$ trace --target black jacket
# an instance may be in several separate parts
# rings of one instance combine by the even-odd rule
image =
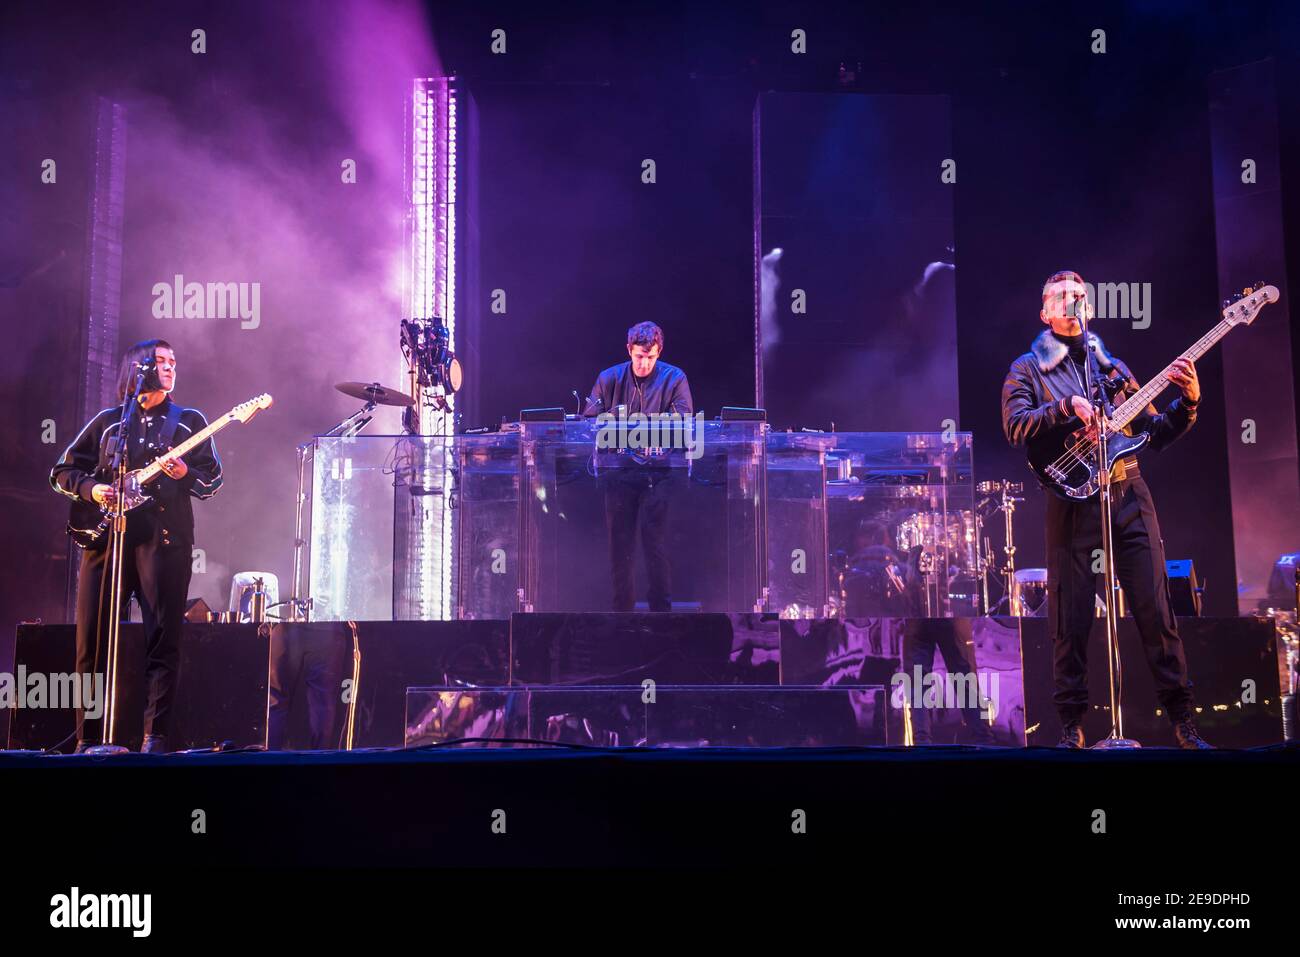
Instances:
[[[194,527],[191,498],[205,499],[213,496],[222,485],[222,466],[211,437],[183,457],[188,472],[180,481],[161,475],[145,486],[158,505],[144,507],[128,516],[128,530],[133,540],[147,539],[158,533],[166,544],[192,544]],[[69,499],[91,502],[94,483],[110,481],[111,439],[116,433],[123,408],[119,405],[99,412],[67,448],[49,475],[52,487]],[[128,439],[128,466],[132,469],[144,467],[166,451],[159,443],[162,427],[172,403],[170,397],[149,411],[147,423],[138,413],[132,421]],[[175,447],[208,425],[207,421],[197,409],[183,408],[169,447]]]
[[[694,414],[693,403],[686,375],[680,368],[658,360],[645,384],[640,384],[632,373],[630,361],[608,368],[600,373],[584,407],[583,415],[594,416],[605,412],[616,413],[617,406],[626,405],[628,414],[640,412],[648,414],[676,412],[686,415]]]
[[[1013,362],[1004,381],[1002,392],[1002,413],[1004,432],[1012,446],[1020,447],[1062,430],[1080,428],[1081,424],[1066,401],[1071,396],[1083,394],[1070,362],[1065,362],[1069,349],[1047,329],[1034,340],[1030,351]],[[1132,421],[1126,432],[1149,432],[1151,448],[1163,449],[1190,429],[1196,419],[1196,409],[1179,396],[1160,414],[1152,404]],[[1139,389],[1140,385],[1125,364],[1109,354],[1097,335],[1089,335],[1091,359],[1095,383],[1102,377],[1123,383],[1123,388],[1112,400],[1115,407]],[[1132,469],[1131,459],[1125,463]]]

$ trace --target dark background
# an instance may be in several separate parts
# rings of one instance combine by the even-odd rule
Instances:
[[[709,4],[357,3],[11,3],[0,17],[0,282],[0,471],[0,534],[9,560],[0,579],[0,633],[22,618],[61,619],[65,576],[64,505],[47,487],[48,468],[79,427],[72,390],[82,295],[91,97],[104,94],[129,106],[122,345],[155,333],[172,340],[182,364],[178,399],[214,415],[263,390],[277,393],[276,410],[223,436],[227,489],[195,510],[209,565],[191,591],[222,607],[233,570],[262,567],[290,579],[294,445],[354,410],[330,385],[346,378],[399,383],[393,258],[400,252],[402,90],[415,73],[461,72],[474,90],[481,126],[481,289],[507,291],[507,315],[485,313],[482,419],[513,418],[521,406],[566,404],[622,355],[624,329],[649,318],[666,329],[666,360],[685,367],[704,412],[754,399],[752,107],[761,91],[948,95],[954,148],[959,428],[974,432],[977,479],[1030,476],[1000,435],[999,390],[1005,369],[1038,332],[1039,287],[1051,271],[1070,267],[1097,281],[1151,282],[1155,307],[1150,329],[1099,321],[1105,343],[1146,379],[1218,319],[1207,90],[1211,71],[1297,50],[1300,16],[1294,4]],[[1234,571],[1219,358],[1213,352],[1199,364],[1205,396],[1197,429],[1167,452],[1143,460],[1171,557],[1192,557],[1208,583],[1206,613],[1234,614]],[[151,319],[151,286],[179,272],[196,281],[262,281],[261,328]],[[1034,490],[1019,515],[1020,566],[1042,564],[1042,495]],[[1291,93],[1282,106],[1283,156],[1295,170],[1297,104]],[[908,368],[876,369],[873,388],[908,393]],[[40,160],[59,156],[58,188],[40,184]],[[339,186],[340,158],[359,158],[358,184]],[[208,54],[191,55],[189,30],[207,29]],[[489,33],[507,30],[508,55],[492,56]],[[790,53],[790,30],[807,30],[808,54]],[[1107,30],[1107,54],[1089,53],[1092,29]],[[658,183],[640,183],[641,162],[656,159]],[[58,443],[39,441],[44,419],[57,421]],[[1295,189],[1286,198],[1291,233],[1297,225]],[[842,84],[841,63],[859,74]]]

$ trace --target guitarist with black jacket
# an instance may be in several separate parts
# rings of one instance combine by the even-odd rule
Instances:
[[[164,753],[178,673],[180,635],[191,574],[194,527],[190,498],[209,499],[222,485],[222,467],[210,437],[181,458],[163,457],[162,475],[148,486],[155,502],[128,513],[123,566],[123,603],[134,593],[139,603],[145,630],[147,698],[143,752]],[[176,358],[171,346],[162,339],[150,339],[130,347],[123,358],[118,377],[118,402],[127,401],[138,366],[153,363],[127,427],[127,460],[129,469],[143,468],[208,425],[202,413],[173,403],[170,396],[176,382]],[[98,413],[71,443],[51,472],[51,486],[76,503],[112,504],[115,492],[110,471],[113,443],[123,413],[121,404]],[[108,605],[106,536],[82,552],[77,601],[76,641],[78,674],[103,674],[107,656],[105,619]],[[86,718],[78,711],[78,752],[103,738],[102,721]]]
[[[1085,362],[1090,363],[1093,387],[1104,389],[1108,405],[1117,405],[1140,388],[1126,365],[1108,354],[1098,337],[1090,334],[1086,351],[1075,303],[1089,309],[1083,279],[1075,272],[1062,270],[1049,278],[1043,289],[1040,319],[1049,327],[1036,338],[1030,351],[1013,362],[1002,387],[1003,432],[1015,447],[1053,441],[1091,422],[1094,408],[1085,395]],[[1171,721],[1178,746],[1190,749],[1209,749],[1195,727],[1193,699],[1183,648],[1169,598],[1163,545],[1152,497],[1138,470],[1135,456],[1119,457],[1112,472],[1112,511],[1115,570],[1135,619],[1162,706]],[[1085,744],[1081,723],[1088,706],[1087,645],[1094,617],[1097,574],[1094,569],[1094,551],[1101,548],[1100,504],[1096,495],[1083,500],[1070,499],[1047,486],[1048,623],[1054,651],[1055,700],[1062,726],[1061,747],[1082,748]],[[1201,391],[1193,362],[1179,358],[1173,365],[1168,379],[1183,391],[1161,414],[1150,405],[1131,427],[1150,434],[1152,448],[1163,448],[1192,428]]]

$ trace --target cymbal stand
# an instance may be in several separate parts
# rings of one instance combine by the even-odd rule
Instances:
[[[1005,561],[1001,570],[1009,614],[1015,617],[1024,616],[1024,608],[1016,587],[1015,570],[1014,515],[1017,503],[1023,502],[1025,498],[1015,496],[1011,490],[1011,483],[1004,481],[1000,483],[999,501],[995,510],[1002,512],[1004,519],[1004,544],[1003,549]]]
[[[289,620],[295,622],[309,621],[313,600],[310,596],[303,597],[303,552],[307,544],[303,534],[304,519],[306,471],[306,461],[310,454],[314,455],[316,438],[309,442],[296,446],[297,468],[297,484],[295,504],[295,525],[292,596],[279,604],[287,604]],[[376,401],[367,401],[361,408],[338,423],[319,437],[338,437],[349,438],[360,432],[371,420]]]

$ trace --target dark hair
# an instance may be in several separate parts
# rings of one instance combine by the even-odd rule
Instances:
[[[654,323],[649,321],[639,323],[629,328],[627,342],[629,346],[636,345],[648,348],[658,345],[662,351],[664,339],[662,329]]]
[[[1084,281],[1080,274],[1071,270],[1061,270],[1052,274],[1044,283],[1042,296],[1045,300],[1047,296],[1047,288],[1054,283],[1062,281],[1071,280],[1081,285],[1084,285]]]
[[[130,346],[123,355],[119,369],[117,384],[117,398],[119,402],[125,402],[133,386],[133,378],[135,370],[135,363],[154,358],[157,348],[161,347],[169,349],[174,348],[166,340],[154,338],[142,341]]]

